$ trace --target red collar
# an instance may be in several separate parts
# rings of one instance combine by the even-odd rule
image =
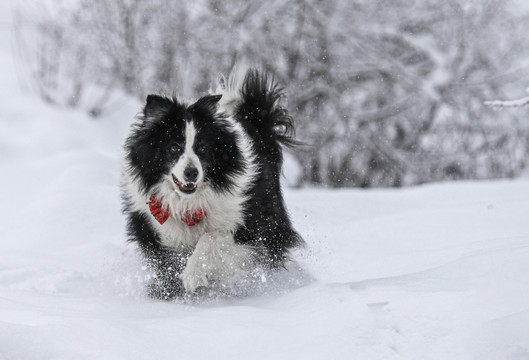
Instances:
[[[181,220],[189,226],[193,226],[197,224],[203,219],[207,216],[206,211],[201,209],[197,209],[192,212],[191,211],[187,211],[182,217],[181,215]]]
[[[150,201],[146,203],[149,207],[151,213],[160,224],[163,224],[168,218],[170,214],[169,210],[166,208],[164,208],[161,202],[157,200],[156,196],[154,194],[150,196]],[[201,209],[197,209],[193,211],[186,211],[181,217],[181,221],[190,226],[194,226],[206,217],[207,214],[205,210]]]

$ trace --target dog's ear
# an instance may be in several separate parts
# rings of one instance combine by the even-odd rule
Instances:
[[[157,95],[151,95],[153,94],[147,96],[146,100],[146,104],[143,110],[144,118],[149,119],[156,118],[165,113],[170,109],[170,107],[176,103],[176,99],[170,99]]]
[[[200,98],[194,105],[194,107],[206,109],[210,112],[214,114],[217,110],[219,101],[222,97],[222,95],[210,95]]]

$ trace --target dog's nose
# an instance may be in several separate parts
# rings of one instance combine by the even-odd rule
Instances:
[[[190,182],[194,182],[197,180],[199,172],[198,169],[193,166],[187,166],[184,171],[184,177],[186,181]]]

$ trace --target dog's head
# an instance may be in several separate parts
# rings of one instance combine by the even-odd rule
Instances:
[[[214,95],[202,97],[192,105],[186,105],[178,102],[175,98],[171,99],[155,95],[149,95],[138,123],[133,127],[132,132],[125,144],[125,149],[130,173],[139,182],[141,190],[146,194],[155,186],[170,190],[185,198],[196,196],[208,188],[223,191],[228,190],[235,185],[231,179],[243,170],[245,161],[237,144],[237,135],[229,125],[224,115],[218,113],[217,108],[221,95]]]

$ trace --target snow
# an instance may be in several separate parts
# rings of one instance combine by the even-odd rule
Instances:
[[[132,245],[126,243],[119,194],[121,146],[128,127],[140,104],[132,101],[111,115],[95,120],[75,110],[50,107],[16,84],[8,32],[2,29],[0,42],[1,94],[4,101],[0,110],[0,240],[0,359],[222,359],[503,359],[529,359],[529,180],[437,184],[405,189],[363,190],[287,189],[286,200],[295,224],[308,243],[307,248],[294,254],[297,264],[290,264],[289,270],[270,275],[248,296],[233,298],[220,297],[197,302],[159,302],[143,296],[143,283],[147,275]]]

